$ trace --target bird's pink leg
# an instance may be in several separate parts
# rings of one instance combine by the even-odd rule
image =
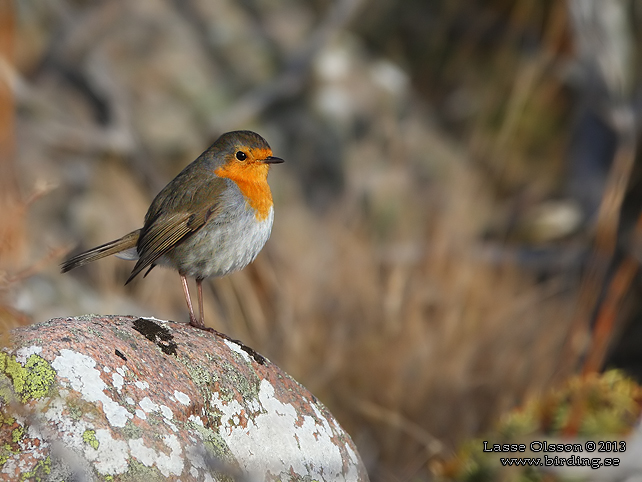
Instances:
[[[187,279],[184,275],[180,275],[184,293],[188,309],[189,310],[190,322],[191,325],[199,328],[203,326],[202,321],[199,325],[199,321],[196,318],[191,300]]]
[[[204,320],[203,296],[202,287],[202,279],[197,279],[196,282],[198,293],[199,315],[199,327],[203,328],[205,327]]]

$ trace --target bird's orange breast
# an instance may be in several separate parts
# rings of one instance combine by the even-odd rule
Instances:
[[[271,191],[267,182],[267,176],[269,169],[269,165],[259,162],[249,164],[232,162],[216,169],[215,172],[219,177],[227,178],[235,182],[246,199],[250,207],[254,209],[257,220],[262,221],[268,217],[270,209],[273,205],[273,201]]]

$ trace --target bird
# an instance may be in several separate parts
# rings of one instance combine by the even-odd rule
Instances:
[[[202,283],[207,277],[220,277],[242,269],[252,262],[264,246],[270,236],[274,219],[273,198],[267,179],[271,165],[285,162],[282,158],[275,156],[266,140],[257,133],[246,130],[223,133],[210,147],[184,169],[156,195],[145,216],[143,226],[117,239],[73,256],[60,264],[63,273],[110,255],[136,261],[125,286],[146,268],[143,278],[158,265],[176,270],[180,276],[191,325],[199,329],[215,331],[206,327],[204,321]],[[195,314],[188,285],[188,278],[195,278],[198,295],[199,318]]]

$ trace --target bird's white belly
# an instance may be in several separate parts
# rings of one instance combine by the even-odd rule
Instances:
[[[159,264],[173,267],[186,276],[200,279],[212,276],[222,276],[242,269],[255,259],[269,238],[274,220],[274,212],[272,206],[265,220],[257,221],[254,211],[250,209],[240,209],[232,219],[227,219],[222,222],[216,219],[208,221],[204,227],[160,259]]]

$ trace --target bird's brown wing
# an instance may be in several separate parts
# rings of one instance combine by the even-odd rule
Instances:
[[[145,217],[145,224],[141,230],[137,246],[139,258],[126,283],[128,283],[143,270],[148,267],[153,268],[156,261],[187,237],[191,236],[204,226],[208,219],[219,214],[222,207],[221,196],[226,187],[226,180],[211,174],[209,165],[203,163],[195,162],[187,167],[158,194],[152,203]]]
[[[140,257],[133,269],[126,283],[127,284],[143,270],[148,267],[152,267],[156,261],[183,240],[200,230],[211,216],[215,216],[220,208],[220,202],[213,205],[203,206],[191,213],[184,212],[161,214],[147,223],[141,233],[137,248]]]

